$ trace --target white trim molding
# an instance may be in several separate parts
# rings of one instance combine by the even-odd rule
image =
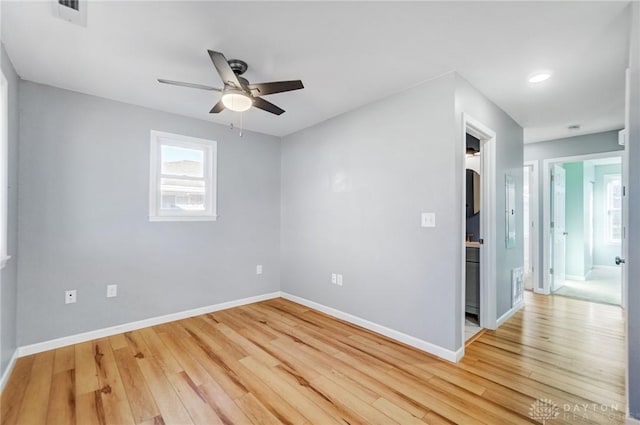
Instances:
[[[479,139],[481,144],[481,208],[483,212],[481,215],[480,232],[484,242],[480,248],[480,324],[481,328],[496,329],[497,325],[496,296],[496,247],[497,243],[496,228],[496,144],[496,132],[468,114],[463,112],[461,134],[462,152],[465,152],[467,133]],[[462,314],[460,318],[461,333],[464,337],[465,313],[465,292],[463,284],[466,280],[465,271],[465,220],[461,220],[462,236],[460,243],[460,266],[462,270],[460,285],[460,300]],[[460,195],[460,211],[464,211],[466,202],[464,195],[466,191],[466,160],[465,155],[461,155],[462,167],[462,191]],[[464,355],[464,341],[461,341],[461,350]]]
[[[148,327],[209,313],[280,297],[280,292],[274,292],[222,303],[206,306],[184,311],[146,319],[96,330],[68,336],[19,347],[17,351],[19,357],[25,356],[70,345],[76,344]]]
[[[16,349],[13,354],[5,370],[0,378],[0,394],[4,389],[7,383],[15,366],[17,360],[19,356],[19,351],[20,350]]]
[[[551,266],[550,215],[551,201],[550,203],[551,191],[550,185],[551,183],[550,173],[552,165],[570,162],[576,162],[597,159],[623,156],[623,151],[612,151],[599,153],[544,159],[541,171],[543,179],[543,198],[541,203],[543,211],[542,223],[543,235],[543,255],[541,263],[543,282],[542,288],[538,292],[544,294],[550,294],[552,278],[549,272]],[[623,289],[623,298],[624,296],[624,287]]]
[[[463,348],[453,351],[367,320],[315,302],[284,292],[274,292],[179,312],[82,333],[24,346],[18,347],[15,357],[22,357],[70,345],[76,344],[148,327],[222,310],[276,298],[280,297],[314,309],[329,315],[385,336],[451,362],[458,362],[463,356]],[[5,372],[8,376],[11,372]]]
[[[150,159],[149,202],[149,222],[190,221],[216,221],[217,217],[217,145],[216,141],[151,130]],[[197,180],[203,184],[203,211],[197,210],[162,209],[162,182],[165,178],[174,181],[192,182]],[[203,172],[202,176],[188,176],[172,174],[163,174],[162,167],[162,146],[198,151],[202,153],[202,160]],[[182,188],[179,192],[186,190],[190,192],[196,189],[189,185]]]
[[[532,270],[531,274],[532,288],[533,292],[538,293],[542,291],[540,276],[540,239],[539,188],[539,160],[524,161],[524,167],[531,167],[531,176],[529,188],[529,207],[530,211],[529,218],[531,223],[524,224],[529,226],[529,236],[531,240],[531,248]]]
[[[524,307],[524,300],[522,300],[505,313],[499,318],[497,320],[497,327],[501,326],[501,325],[509,319],[516,313],[521,309]]]
[[[4,268],[9,258],[8,251],[8,156],[8,146],[9,142],[8,123],[8,83],[4,74],[0,70],[0,257],[2,260],[0,263],[0,269]]]
[[[378,324],[348,313],[343,312],[339,310],[285,292],[281,292],[281,297],[286,299],[319,311],[326,314],[385,336],[451,362],[457,362],[462,358],[463,352],[462,348],[456,351],[449,350],[439,346],[409,335]]]
[[[626,425],[640,425],[640,420],[638,419],[633,418],[629,416],[626,420]]]

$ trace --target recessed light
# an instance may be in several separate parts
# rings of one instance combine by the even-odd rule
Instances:
[[[531,75],[528,80],[531,83],[539,83],[545,81],[551,77],[551,73],[549,72],[539,72]]]

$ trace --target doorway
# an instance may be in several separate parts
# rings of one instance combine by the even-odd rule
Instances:
[[[481,331],[480,318],[480,249],[483,242],[481,236],[481,219],[482,209],[481,140],[466,132],[466,152],[465,156],[466,166],[465,174],[466,180],[465,225],[465,327],[465,341],[468,341]]]
[[[544,214],[549,218],[545,227],[545,258],[549,258],[549,268],[546,281],[550,293],[601,303],[622,305],[622,271],[619,262],[622,246],[622,159],[618,153],[594,158],[567,158],[559,160],[549,160],[546,169],[548,177],[545,187],[547,204]]]
[[[538,180],[538,161],[528,161],[524,163],[523,174],[523,217],[524,273],[523,277],[525,290],[530,290],[536,292],[540,292],[539,271],[539,251],[538,228],[539,214],[538,193],[539,189]]]
[[[496,308],[496,279],[495,275],[496,247],[496,196],[495,192],[496,188],[496,133],[479,121],[463,112],[460,142],[461,149],[459,158],[462,183],[462,192],[460,198],[460,224],[461,228],[460,241],[461,278],[460,287],[460,325],[462,342],[460,356],[464,355],[465,342],[470,343],[475,339],[470,335],[478,336],[481,329],[495,329],[497,325]],[[471,284],[477,299],[477,311],[470,310],[477,323],[472,334],[464,328],[467,320],[467,295],[466,291],[467,269],[467,245],[474,250],[469,259],[473,264],[469,264],[469,274],[477,280],[477,285]],[[479,168],[478,176],[469,173],[470,186],[476,186],[467,191],[467,157],[472,168]],[[467,135],[478,140],[477,148],[467,156]],[[472,226],[474,230],[467,231],[467,203],[474,218]],[[467,242],[467,233],[474,233],[470,236]]]

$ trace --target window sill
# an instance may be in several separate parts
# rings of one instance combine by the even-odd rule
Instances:
[[[218,216],[214,215],[215,216],[149,216],[149,222],[186,222],[209,221],[216,221]]]
[[[0,270],[2,270],[6,265],[11,258],[11,256],[8,256],[7,254],[7,256],[0,258]]]

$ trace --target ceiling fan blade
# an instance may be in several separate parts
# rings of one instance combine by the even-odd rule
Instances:
[[[301,80],[294,80],[288,81],[273,82],[253,84],[249,84],[248,88],[253,91],[258,91],[254,94],[257,96],[260,96],[289,91],[296,90],[304,88],[303,84]]]
[[[210,111],[210,113],[220,113],[223,109],[224,111],[225,107],[221,100],[217,102]]]
[[[233,71],[230,66],[226,58],[222,53],[210,50],[208,52],[212,61],[222,80],[225,85],[231,85],[242,90],[242,86],[237,76]]]
[[[280,115],[286,111],[273,104],[259,97],[253,97],[253,106],[276,115]]]
[[[216,91],[221,92],[222,90],[223,89],[203,85],[191,83],[177,81],[162,79],[158,79],[158,82],[165,84],[166,84],[185,87],[205,90],[212,91]]]

